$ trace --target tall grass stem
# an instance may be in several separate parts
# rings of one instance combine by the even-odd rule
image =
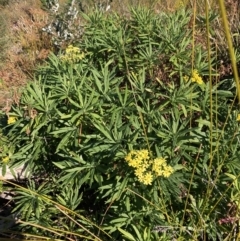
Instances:
[[[227,18],[227,15],[225,5],[223,0],[218,0],[219,5],[220,9],[221,16],[222,18],[223,26],[225,33],[227,41],[228,48],[231,61],[233,72],[234,77],[236,84],[237,93],[236,93],[238,97],[238,104],[240,104],[240,86],[238,73],[237,68],[236,58],[235,56],[234,49],[232,41],[231,35]]]

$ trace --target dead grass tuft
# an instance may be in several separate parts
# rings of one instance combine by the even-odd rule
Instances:
[[[49,20],[48,13],[41,9],[41,0],[29,0],[27,1],[11,1],[1,9],[2,16],[4,16],[5,32],[8,41],[2,47],[4,50],[4,57],[3,55],[0,62],[5,63],[0,66],[0,78],[2,81],[2,86],[0,90],[3,91],[3,86],[8,97],[10,92],[10,90],[25,84],[27,80],[31,78],[37,65],[47,58],[47,54],[51,46],[48,39],[42,39],[41,34],[41,28],[47,24]],[[0,105],[3,105],[3,97],[0,100]],[[46,46],[49,48],[46,52]]]

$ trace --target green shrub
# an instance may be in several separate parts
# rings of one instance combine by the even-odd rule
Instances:
[[[82,241],[93,237],[97,240],[189,240],[197,240],[207,236],[210,241],[227,237],[234,225],[226,220],[229,213],[228,204],[236,201],[238,184],[231,188],[232,179],[236,180],[240,167],[237,163],[239,156],[239,135],[238,112],[234,104],[234,88],[225,88],[226,79],[212,86],[207,77],[208,62],[207,54],[200,46],[195,46],[194,67],[191,62],[191,30],[187,27],[190,14],[182,9],[173,15],[156,15],[149,10],[139,9],[132,9],[131,19],[127,20],[117,15],[104,15],[100,12],[84,16],[87,22],[82,40],[75,43],[74,58],[68,53],[71,47],[59,56],[51,55],[47,64],[38,70],[35,81],[29,84],[24,90],[18,105],[13,106],[8,116],[7,137],[14,149],[9,162],[12,167],[23,164],[27,166],[32,178],[28,183],[28,189],[19,188],[16,192],[16,206],[14,211],[20,211],[22,219],[29,222],[20,226],[24,232],[29,232],[48,237],[81,237]],[[154,172],[155,160],[161,160],[162,171]],[[36,224],[43,228],[38,229]]]

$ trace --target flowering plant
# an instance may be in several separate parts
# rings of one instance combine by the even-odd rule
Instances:
[[[74,45],[70,45],[66,48],[65,53],[65,54],[60,56],[60,58],[63,62],[72,63],[77,63],[83,59],[84,57],[84,53],[81,53],[80,48],[76,47],[72,46]]]
[[[239,189],[238,185],[230,192],[232,180],[237,180],[240,169],[239,160],[239,109],[234,104],[234,88],[226,88],[227,80],[218,81],[212,85],[205,74],[203,83],[202,74],[209,64],[204,62],[206,54],[203,48],[196,46],[199,56],[193,65],[196,69],[191,72],[191,30],[188,26],[191,16],[183,9],[173,15],[163,14],[155,14],[149,10],[139,9],[132,9],[131,16],[128,20],[117,15],[103,15],[101,11],[85,17],[87,23],[84,29],[84,36],[75,46],[69,45],[63,54],[50,56],[48,62],[37,71],[35,80],[25,87],[18,104],[14,105],[5,118],[4,132],[1,137],[5,140],[5,149],[1,152],[2,165],[8,164],[13,167],[22,165],[26,167],[31,178],[20,188],[15,191],[14,211],[20,213],[21,219],[27,221],[20,226],[21,230],[37,235],[58,238],[89,240],[154,240],[199,240],[208,235],[213,241],[220,235],[222,240],[233,228],[219,226],[218,220],[229,220],[221,216],[231,214],[227,207],[232,201],[239,205]],[[229,102],[235,110],[229,115]],[[38,229],[43,223],[48,228]],[[236,208],[231,204],[234,211],[238,214]],[[189,76],[185,82],[185,75]]]
[[[196,69],[195,68],[192,72],[192,74],[190,78],[189,78],[186,76],[184,76],[184,80],[186,81],[190,80],[191,82],[195,82],[199,85],[202,85],[204,83],[202,77],[201,77]]]
[[[138,151],[134,150],[129,152],[129,153],[125,158],[129,166],[133,167],[135,170],[135,174],[140,182],[141,182],[146,185],[150,185],[152,183],[154,175],[157,177],[163,176],[164,177],[169,177],[173,172],[173,168],[170,166],[166,164],[166,160],[163,158],[157,158],[151,161],[148,150],[140,150]]]

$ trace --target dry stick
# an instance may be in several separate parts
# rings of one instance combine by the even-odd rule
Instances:
[[[102,225],[105,217],[109,209],[112,205],[115,200],[115,199],[111,201],[106,210],[104,213],[103,217],[100,223],[100,227]],[[99,230],[98,234],[99,236],[99,232],[100,232]]]
[[[33,226],[39,228],[43,230],[46,230],[55,234],[59,236],[63,236],[65,234],[72,234],[80,237],[84,237],[83,236],[83,235],[78,234],[70,232],[71,231],[61,230],[60,230],[63,233],[59,233],[56,231],[59,231],[59,230],[54,228],[47,228],[41,225],[36,224],[28,222],[23,221],[19,219],[19,220],[16,221],[16,223],[20,223],[30,225],[28,226]],[[64,237],[67,239],[71,241],[76,241],[73,239],[68,237]],[[73,221],[69,216],[64,213],[67,217],[68,217]],[[91,239],[89,238],[84,236],[86,238]],[[60,208],[57,209],[61,210]],[[98,240],[102,241],[99,239],[98,239]],[[47,239],[49,239],[48,237]]]
[[[216,176],[214,180],[211,181],[211,185],[212,185],[214,189],[215,186],[215,188],[219,193],[221,196],[214,207],[214,208],[212,208],[208,214],[210,217],[210,215],[214,210],[214,209],[218,203],[223,199],[226,201],[227,201],[225,197],[227,196],[225,195],[228,189],[227,188],[226,192],[222,193],[219,191],[216,185],[217,180],[218,176],[220,173],[222,167],[221,167],[217,169],[219,170],[218,171]],[[238,133],[238,132],[237,128],[236,131],[233,136],[231,141],[231,145],[230,143],[229,147],[230,148],[233,141],[235,137]],[[226,150],[226,153],[224,157],[223,158],[223,162],[227,159],[228,155]],[[237,205],[236,215],[238,213],[239,209],[239,205]],[[232,182],[230,186],[231,186],[238,177],[236,177]],[[236,227],[235,229],[233,225],[232,231],[236,232]],[[231,233],[227,236],[232,235],[232,232],[229,232]]]
[[[40,225],[27,222],[20,220],[19,220],[16,222],[26,224],[36,227],[52,232],[58,235],[59,235],[58,233],[54,231],[55,229],[53,228],[49,229],[45,227]],[[70,234],[75,235],[79,237],[83,237],[86,238],[90,240],[96,240],[94,239],[90,238],[80,234],[73,233],[70,231],[64,231],[66,230],[62,231],[66,234]],[[57,209],[63,212],[64,216],[65,215],[71,220],[77,224],[79,224],[68,215],[59,208],[56,206]],[[76,240],[68,237],[63,237],[71,241],[75,241]],[[97,240],[101,241],[103,241],[95,236],[94,237],[98,239]],[[60,234],[60,236],[63,236],[63,234]],[[83,229],[85,228],[81,226]]]
[[[225,196],[225,195],[233,185],[236,180],[238,180],[239,176],[240,178],[240,173],[239,175],[234,178],[236,179],[233,179],[232,183],[231,183],[223,193],[223,194],[215,204],[212,208],[209,213],[213,212],[213,211],[219,203]]]
[[[153,203],[148,200],[136,192],[128,188],[125,189],[132,193],[141,198],[149,204],[151,205],[162,212],[163,213],[165,213],[164,210],[162,210]]]
[[[17,223],[27,224],[28,225],[39,228],[45,230],[46,230],[60,236],[63,236],[63,234],[61,234],[53,230],[55,229],[51,228],[50,229],[37,224],[26,222],[21,220],[17,220]],[[74,241],[74,240],[70,238],[66,238],[69,239],[67,240]]]
[[[128,66],[128,64],[126,56],[125,47],[123,41],[123,39],[121,39],[124,55],[125,64],[127,73],[127,79],[129,80],[133,94],[136,106],[138,106],[137,103],[137,101],[133,86],[131,82],[130,72]],[[137,108],[141,123],[143,128],[144,134],[145,139],[148,147],[149,152],[151,153],[150,150],[150,145],[148,140],[146,128],[144,124],[144,121],[143,116],[139,109]],[[136,79],[136,77],[133,72],[133,78],[135,77]]]
[[[192,30],[193,28],[192,35],[192,45],[191,62],[191,72],[193,71],[194,67],[195,51],[195,29],[196,13],[196,1],[194,1],[193,9],[192,24]],[[192,108],[190,110],[190,129],[192,125]],[[191,108],[192,106],[192,97],[191,99],[191,104],[190,102]]]
[[[89,233],[89,231],[78,222],[76,221],[71,217],[63,210],[56,205],[55,206],[56,208],[66,216],[72,221],[80,227],[85,231]],[[77,236],[86,238],[90,240],[90,239],[92,240],[96,240],[85,236],[77,234]],[[91,235],[95,238],[100,241],[102,241],[102,240],[92,233]],[[76,235],[75,232],[74,234]]]
[[[18,241],[38,241],[49,240],[47,241],[52,240],[48,238],[50,237],[45,237],[37,235],[30,234],[28,233],[12,231],[10,232],[11,231],[6,231],[3,233],[10,234],[21,235],[25,237],[27,237],[27,239],[22,239]],[[54,241],[64,241],[61,239],[54,239]],[[2,239],[0,237],[0,241],[4,241],[6,240]],[[31,240],[28,238],[36,238],[32,240]],[[8,239],[5,241],[9,241],[13,239],[8,240],[10,239]],[[18,240],[17,238],[16,241]]]
[[[210,147],[210,163],[209,163],[207,175],[208,175],[208,180],[211,180],[211,177],[210,177],[213,159],[213,154],[212,156],[213,150],[213,144],[212,146],[213,140],[213,132],[212,134],[213,126],[213,114],[212,116],[213,110],[213,106],[212,87],[212,79],[211,72],[212,68],[211,63],[211,51],[209,33],[210,35],[209,20],[209,7],[207,3],[207,0],[205,0],[206,16],[206,21],[207,39],[208,57],[208,64],[209,78],[210,88],[209,86],[210,104]],[[214,187],[211,186],[211,181],[208,181],[207,184],[207,189],[205,201],[206,199],[207,201],[209,197],[212,192]],[[205,202],[202,209],[202,213],[204,213],[207,203]],[[204,241],[206,239],[205,235],[204,237]]]
[[[166,211],[165,211],[157,206],[153,203],[142,196],[136,192],[128,188],[126,188],[126,190],[132,193],[141,198],[145,201],[152,206],[156,208],[156,210],[158,210],[162,213],[166,215],[168,222],[170,222],[169,220],[169,216],[166,209]]]
[[[195,165],[194,165],[190,181],[190,184],[188,189],[185,203],[183,215],[180,225],[181,223],[181,226],[183,226],[184,218],[185,220],[185,215],[187,208],[188,201],[191,188],[194,176],[195,171],[197,166],[199,156],[201,151],[202,145],[202,143],[199,148],[195,163]],[[181,228],[180,232],[180,236],[181,236],[182,230]]]
[[[0,181],[2,181],[8,183],[25,191],[40,197],[47,202],[48,202],[55,205],[64,210],[72,214],[77,216],[77,217],[81,218],[86,221],[100,230],[109,237],[111,238],[111,236],[103,230],[89,220],[83,216],[75,212],[64,206],[60,204],[55,201],[51,200],[51,199],[44,195],[42,195],[36,192],[23,187],[17,184],[10,181],[4,180],[4,179],[0,177]],[[87,230],[87,231],[90,235],[95,236],[91,232]],[[59,231],[67,233],[66,232],[68,231],[62,230],[57,230]],[[56,230],[58,229],[54,229]]]
[[[240,86],[238,73],[236,61],[236,57],[235,57],[233,45],[230,32],[227,18],[226,9],[224,4],[224,0],[218,0],[219,5],[222,18],[223,25],[225,32],[226,37],[229,51],[230,59],[231,57],[231,62],[233,70],[234,80],[235,78],[237,92],[238,100],[238,104],[240,104]]]
[[[223,126],[221,133],[218,138],[217,143],[219,143],[219,142],[222,137],[224,133],[225,128],[227,124],[228,118],[229,120],[229,115],[228,115]],[[230,113],[232,109],[237,97],[239,96],[237,95],[236,94],[231,105],[229,109],[229,113]],[[235,77],[236,76],[234,76],[236,83],[237,87],[238,86],[237,81]],[[213,158],[214,156],[216,151],[215,151],[211,154],[213,154]],[[240,92],[236,93],[239,94],[239,93]],[[230,146],[229,147],[230,149]],[[217,148],[216,149],[217,151]]]

